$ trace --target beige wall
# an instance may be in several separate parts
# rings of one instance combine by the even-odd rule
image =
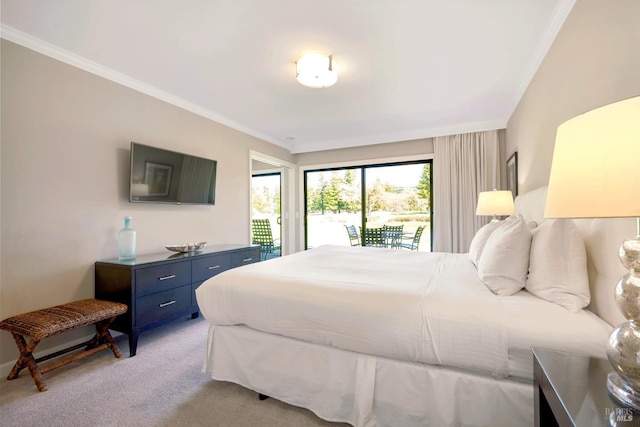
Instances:
[[[139,253],[164,252],[164,245],[192,241],[206,241],[210,243],[249,243],[249,149],[294,163],[294,158],[288,151],[135,91],[3,40],[1,48],[2,82],[2,163],[1,167],[2,199],[0,296],[0,318],[74,300],[94,297],[94,261],[117,256],[117,231],[122,227],[124,215],[132,215]],[[129,147],[131,140],[218,160],[216,206],[133,204],[128,202]],[[0,332],[0,364],[15,360],[17,351],[9,333]],[[83,335],[86,330],[72,336],[68,334],[43,342],[43,349]]]
[[[328,150],[319,152],[305,153],[301,153],[297,155],[297,162],[298,166],[333,164],[342,162],[361,161],[407,156],[433,155],[433,140],[430,138],[416,140],[384,144],[379,144],[368,146]]]
[[[640,0],[577,0],[575,5],[508,123],[507,130],[507,156],[517,149],[519,165],[519,190],[525,192],[548,183],[556,129],[564,121],[579,114],[614,101],[640,95]]]

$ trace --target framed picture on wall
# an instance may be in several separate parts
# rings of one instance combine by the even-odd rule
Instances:
[[[514,200],[518,193],[518,181],[517,158],[517,150],[508,158],[506,166],[507,182],[507,190],[509,190],[513,193]]]
[[[172,165],[158,164],[159,163],[145,162],[145,184],[147,184],[149,188],[148,196],[168,196],[171,181]]]

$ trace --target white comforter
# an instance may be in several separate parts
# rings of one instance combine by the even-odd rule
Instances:
[[[477,271],[466,254],[422,253],[375,248],[324,246],[315,249],[227,271],[208,280],[196,290],[198,305],[203,315],[212,326],[243,324],[257,330],[353,351],[410,361],[445,365],[502,376],[508,373],[507,342],[501,302],[478,278]]]

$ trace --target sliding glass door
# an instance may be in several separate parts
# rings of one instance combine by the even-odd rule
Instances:
[[[411,162],[304,171],[305,197],[305,237],[306,248],[316,247],[324,244],[347,245],[360,244],[426,251],[431,251],[431,161]],[[350,238],[348,228],[357,232],[358,240]]]

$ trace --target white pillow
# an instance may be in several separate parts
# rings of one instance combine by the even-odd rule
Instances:
[[[495,222],[486,224],[477,231],[472,240],[469,249],[469,258],[477,268],[483,250],[489,237],[497,227],[501,225],[501,222]]]
[[[586,252],[583,239],[575,223],[569,219],[551,219],[545,221],[532,232],[533,236],[531,247],[529,274],[525,286],[529,292],[539,297],[563,306],[572,312],[576,312],[587,306],[590,301],[590,294]]]
[[[498,295],[506,296],[515,294],[524,287],[527,276],[532,235],[528,225],[523,218],[519,217],[511,221],[504,221],[490,234],[479,261],[478,270],[479,277],[492,292]]]

